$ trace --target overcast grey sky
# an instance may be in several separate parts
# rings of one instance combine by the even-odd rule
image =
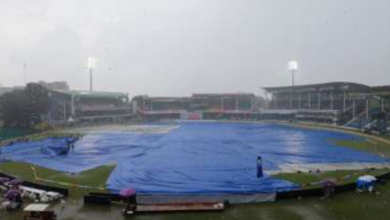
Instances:
[[[130,95],[143,94],[166,96],[188,95],[197,92],[260,92],[257,87],[291,85],[291,77],[287,68],[288,61],[294,59],[299,62],[300,68],[297,78],[298,84],[334,81],[351,81],[374,85],[390,84],[390,0],[384,0],[115,0],[0,0],[0,83],[4,86],[20,85],[24,82],[23,63],[27,63],[26,76],[28,81],[44,80],[48,81],[65,80],[75,89],[88,89],[89,82],[85,63],[88,56],[95,56],[99,62],[95,74],[95,86],[97,90],[115,90],[129,92]]]

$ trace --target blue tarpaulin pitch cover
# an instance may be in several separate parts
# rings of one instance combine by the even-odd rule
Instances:
[[[343,147],[337,146],[329,139],[350,140],[362,141],[362,137],[334,131],[305,129],[268,123],[234,123],[212,122],[180,122],[177,128],[165,133],[113,132],[102,132],[88,134],[75,143],[74,151],[70,152],[66,155],[46,154],[42,149],[52,149],[64,145],[64,138],[48,138],[41,141],[16,143],[3,149],[3,156],[10,160],[26,162],[52,169],[67,172],[80,172],[105,164],[118,164],[107,181],[107,188],[114,193],[126,188],[135,188],[139,193],[180,194],[212,194],[243,193],[270,193],[297,189],[298,186],[290,182],[266,176],[257,179],[257,157],[262,156],[264,172],[278,170],[281,165],[286,164],[368,162],[387,162],[387,160],[376,155]]]

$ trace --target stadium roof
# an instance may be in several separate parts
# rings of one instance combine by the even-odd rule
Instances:
[[[390,85],[385,85],[387,86],[378,86],[372,87],[372,91],[375,92],[386,92],[390,94]]]
[[[390,85],[386,85],[388,86],[378,86],[372,87],[372,91],[374,94],[383,98],[390,99]]]
[[[69,91],[57,90],[55,91],[61,93],[65,94],[72,95],[77,98],[128,98],[128,94],[124,93],[116,92],[103,92],[99,91],[95,92],[83,91]]]
[[[262,89],[264,89],[268,92],[273,93],[279,93],[300,92],[316,92],[337,91],[360,91],[365,92],[370,91],[370,87],[362,84],[347,82],[331,82],[327,83],[315,84],[301,85],[293,86],[271,87],[266,87]]]
[[[226,97],[243,96],[251,96],[251,97],[255,96],[254,94],[250,93],[197,93],[199,94],[194,94],[191,96],[195,98],[204,97],[221,97],[226,96]]]
[[[170,102],[185,101],[189,101],[190,99],[190,97],[156,97],[142,96],[138,96],[133,98],[141,98],[146,100],[150,100],[154,102]]]

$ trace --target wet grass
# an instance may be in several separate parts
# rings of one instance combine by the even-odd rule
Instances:
[[[273,177],[286,180],[294,183],[299,185],[303,188],[307,189],[312,188],[317,188],[321,187],[320,182],[327,179],[334,179],[338,185],[346,184],[355,182],[360,175],[367,174],[377,176],[390,172],[390,169],[374,169],[363,171],[343,171],[345,170],[326,172],[300,173],[278,174],[273,176]]]
[[[9,128],[1,127],[0,127],[0,140],[4,140],[16,138],[24,136],[32,132],[31,131],[26,129]]]
[[[64,137],[62,138],[69,137],[79,137],[83,135],[81,134],[66,133],[52,132],[44,132],[46,133],[41,133],[33,134],[25,137],[28,139],[32,141],[38,141],[51,137]]]
[[[330,139],[329,141],[330,141],[334,143],[339,146],[353,148],[353,149],[367,152],[379,155],[383,157],[387,157],[390,158],[390,148],[389,144],[379,141],[371,139],[368,139],[363,141],[359,141],[341,140]]]
[[[379,136],[385,139],[390,140],[390,135],[388,134],[387,135],[383,135]]]
[[[77,198],[87,193],[92,192],[106,192],[105,186],[108,178],[115,167],[115,165],[106,165],[100,166],[96,168],[75,174],[55,171],[55,170],[48,169],[26,163],[16,162],[8,162],[0,164],[0,172],[19,178],[26,181],[52,186],[63,188],[69,188],[71,196]],[[90,189],[77,187],[81,185],[90,187]],[[36,176],[33,174],[35,169]],[[51,182],[45,181],[47,180]]]
[[[304,188],[314,188],[321,186],[318,184],[313,184],[330,178],[336,180],[338,184],[346,184],[351,183],[356,181],[356,179],[364,173],[376,176],[384,174],[390,172],[390,169],[371,169],[373,170],[359,171],[349,171],[343,170],[328,172],[297,173],[282,174],[274,175],[274,177],[286,180],[300,185]],[[390,158],[390,146],[386,143],[375,140],[369,139],[362,141],[339,140],[333,139],[328,139],[333,143],[339,146],[351,148],[357,150],[375,154],[384,157]]]

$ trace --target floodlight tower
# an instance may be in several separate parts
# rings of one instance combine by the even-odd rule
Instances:
[[[298,62],[296,61],[290,61],[288,65],[289,65],[289,70],[291,71],[292,75],[292,86],[296,85],[295,84],[295,73],[298,69]]]
[[[87,66],[89,70],[90,76],[90,92],[93,92],[93,68],[94,70],[96,66],[96,62],[95,58],[91,57],[90,56],[87,60]]]

